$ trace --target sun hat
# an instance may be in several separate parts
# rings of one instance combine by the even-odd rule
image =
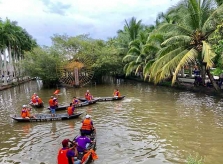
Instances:
[[[92,117],[91,116],[87,114],[85,117],[88,118]]]
[[[24,108],[27,106],[25,105],[21,106]]]

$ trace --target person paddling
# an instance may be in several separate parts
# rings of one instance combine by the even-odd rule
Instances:
[[[27,105],[24,105],[22,106],[21,117],[25,119],[35,118],[36,117],[30,114],[31,108],[27,108]]]
[[[93,97],[89,91],[88,89],[85,94],[85,98],[87,101],[91,101],[93,98]]]
[[[81,135],[82,136],[77,137],[75,140],[75,141],[77,145],[77,151],[80,152],[86,152],[87,148],[91,142],[94,142],[90,140],[83,131],[80,131]]]
[[[91,120],[91,116],[87,114],[85,117],[85,118],[82,122],[81,131],[87,135],[93,134],[92,133],[94,130],[93,121]]]
[[[118,89],[116,89],[113,94],[114,97],[121,97],[120,93]]]
[[[78,104],[79,104],[80,100],[78,100],[74,95],[72,102],[72,103],[74,106]]]
[[[78,160],[74,161],[74,157],[77,157],[78,153],[77,152],[77,145],[68,139],[64,139],[62,142],[62,148],[58,151],[57,160],[58,164],[81,164],[80,160]],[[72,145],[72,147],[69,147],[69,141]]]
[[[71,102],[69,107],[67,107],[67,112],[69,116],[73,115],[74,113],[75,108],[72,104]]]
[[[49,101],[49,104],[52,118],[53,117],[55,117],[55,110],[56,106],[57,102],[56,104],[56,97],[55,99],[52,95]]]

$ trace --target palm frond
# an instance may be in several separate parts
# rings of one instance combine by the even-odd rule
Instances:
[[[145,55],[141,54],[137,57],[136,62],[137,63],[139,63],[143,61],[144,56]]]
[[[176,48],[175,50],[169,52],[160,58],[155,61],[151,67],[151,72],[150,76],[153,78],[155,77],[157,73],[161,70],[164,65],[171,60],[180,53],[184,50],[184,47],[178,47],[180,48]]]
[[[129,63],[128,64],[125,70],[126,74],[126,76],[127,76],[132,73],[132,71],[136,69],[137,67],[136,63],[137,62],[133,61]]]
[[[176,80],[176,78],[178,74],[178,73],[183,67],[185,65],[189,63],[194,62],[196,58],[198,55],[198,54],[197,50],[196,50],[192,48],[189,52],[188,50],[181,54],[182,56],[181,61],[180,59],[179,63],[176,68],[172,79],[172,84],[174,84]]]
[[[202,28],[203,33],[208,33],[210,31],[214,31],[216,29],[217,25],[221,24],[223,19],[223,5],[222,5],[216,9],[209,17],[204,23],[203,27]]]
[[[149,74],[150,70],[150,69],[155,60],[151,60],[146,63],[146,64],[143,68],[143,73],[145,79]]]
[[[182,26],[176,24],[172,24],[166,23],[167,24],[163,24],[158,30],[159,32],[164,33],[170,32],[173,31],[176,33],[174,34],[178,34],[190,36],[192,32],[191,31],[187,29]]]
[[[134,54],[132,55],[136,54],[140,54],[140,49],[137,47],[131,47],[128,52],[127,54]]]
[[[127,54],[122,60],[124,62],[132,61],[137,59],[137,56],[135,56],[131,54]]]
[[[202,54],[203,58],[203,62],[207,63],[206,67],[209,68],[213,67],[213,58],[217,55],[212,51],[211,47],[207,42],[203,41],[202,44],[203,42]]]
[[[177,42],[185,42],[183,43],[188,44],[190,42],[191,38],[191,37],[183,35],[176,35],[178,36],[174,36],[164,41],[161,45],[164,46],[175,44]]]

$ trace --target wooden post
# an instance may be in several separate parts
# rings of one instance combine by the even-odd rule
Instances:
[[[74,67],[74,72],[75,82],[75,86],[79,86],[79,72],[77,66],[75,69]]]

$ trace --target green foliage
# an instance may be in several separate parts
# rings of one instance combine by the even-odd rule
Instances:
[[[101,76],[108,75],[121,74],[123,73],[122,69],[123,65],[121,61],[122,59],[117,52],[117,47],[116,49],[114,45],[116,44],[117,39],[109,39],[107,42],[102,40],[95,40],[91,38],[90,39],[88,35],[81,35],[73,37],[69,37],[65,35],[55,35],[52,38],[54,45],[55,49],[59,52],[67,59],[71,59],[78,55],[79,56],[87,55],[93,62],[91,66],[95,73],[94,74],[94,78],[100,78]]]
[[[204,159],[203,158],[199,158],[197,154],[194,158],[192,155],[188,155],[190,156],[187,158],[187,164],[204,164]]]
[[[43,83],[45,87],[48,87],[55,86],[58,82],[61,75],[59,68],[60,68],[62,64],[62,60],[61,58],[56,51],[51,48],[36,48],[31,52],[27,52],[25,55],[25,59],[22,63],[22,67],[23,67],[27,75],[31,76],[32,77],[38,77],[43,80]]]

